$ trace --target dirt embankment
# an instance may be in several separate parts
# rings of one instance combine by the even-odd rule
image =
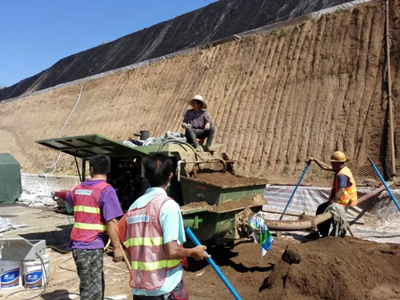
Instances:
[[[300,16],[305,14],[351,1],[352,0],[332,0],[328,1],[320,0],[304,0],[298,1],[282,0],[278,1],[272,0],[254,0],[250,2],[245,0],[220,0],[205,7],[185,14],[171,20],[157,24],[113,41],[81,52],[62,59],[49,68],[8,88],[0,90],[0,101],[25,94],[104,72],[165,55],[221,39],[246,31],[280,21]]]
[[[195,94],[201,94],[208,103],[208,111],[217,128],[216,143],[228,144],[223,150],[237,162],[235,169],[238,175],[250,177],[272,177],[277,180],[298,177],[305,165],[304,161],[308,155],[327,160],[332,150],[343,149],[351,160],[351,166],[357,178],[374,174],[368,163],[367,156],[381,164],[387,152],[387,105],[385,87],[384,14],[380,0],[325,16],[318,21],[307,21],[272,32],[255,35],[183,56],[83,83],[81,100],[62,134],[68,136],[96,133],[118,140],[126,138],[139,130],[149,129],[152,136],[161,136],[166,130],[181,131],[180,124],[187,106],[186,100]],[[0,152],[8,152],[15,156],[25,171],[36,171],[43,168],[45,162],[57,158],[56,153],[34,143],[35,140],[57,137],[79,94],[79,85],[68,86],[0,105]],[[400,94],[400,17],[400,0],[393,0],[391,4],[393,97],[398,100]],[[74,162],[64,154],[58,164],[60,172],[74,172]],[[400,154],[400,118],[396,118],[396,152]],[[323,177],[313,166],[306,176],[310,182]],[[399,101],[394,101],[395,110],[400,111]]]

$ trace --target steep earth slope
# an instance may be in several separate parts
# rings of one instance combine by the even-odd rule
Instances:
[[[304,167],[304,160],[310,155],[327,160],[332,150],[343,149],[350,158],[353,169],[358,176],[369,176],[368,156],[381,163],[387,152],[387,105],[385,88],[384,15],[381,1],[374,1],[348,10],[324,16],[318,21],[307,21],[263,34],[259,34],[150,65],[83,83],[81,100],[63,132],[63,136],[97,133],[119,140],[130,136],[141,129],[149,129],[153,136],[163,135],[166,130],[179,131],[182,118],[187,107],[186,100],[195,94],[202,94],[209,105],[209,112],[217,127],[216,142],[228,144],[224,150],[237,162],[237,170],[243,175],[283,178],[287,176],[294,178]],[[31,171],[41,169],[45,161],[56,158],[56,153],[34,143],[38,139],[57,137],[79,94],[80,86],[72,85],[0,104],[0,152],[9,152],[19,160],[24,170]],[[392,45],[392,72],[395,109],[399,112],[400,72],[400,33],[400,0],[393,0],[391,9]],[[59,164],[62,172],[72,168],[73,162],[64,155]],[[396,152],[400,150],[400,119],[396,117]],[[312,169],[309,175],[319,179],[319,173]]]
[[[48,69],[7,88],[0,90],[0,101],[60,84],[111,70],[199,45],[224,38],[239,33],[269,24],[292,18],[350,1],[351,0],[302,0],[298,1],[284,0],[277,1],[273,0],[221,0],[208,6],[126,36],[111,42],[70,56],[62,59]]]

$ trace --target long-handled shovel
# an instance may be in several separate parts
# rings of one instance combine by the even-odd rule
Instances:
[[[384,185],[390,196],[393,201],[400,212],[400,206],[396,199],[392,193],[389,187],[384,179],[380,173],[376,166],[373,162],[371,158],[368,158],[368,159],[375,171],[379,177],[383,185]]]
[[[230,283],[215,263],[212,258],[206,258],[207,262],[209,263],[220,278],[232,294],[236,300],[241,300],[240,296],[238,294]],[[185,225],[185,230],[187,234],[194,244],[197,246],[201,245],[199,241],[189,227]]]
[[[307,170],[311,163],[311,161],[308,161],[306,166],[298,182],[289,199],[279,219],[280,222],[282,220],[284,215],[292,200],[303,178]]]

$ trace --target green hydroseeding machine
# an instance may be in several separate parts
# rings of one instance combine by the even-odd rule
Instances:
[[[174,176],[167,190],[168,195],[174,199],[180,206],[184,221],[189,226],[200,241],[214,244],[229,243],[246,234],[240,231],[247,215],[241,213],[246,209],[255,212],[260,210],[265,201],[263,196],[266,180],[262,179],[235,176],[233,161],[229,159],[226,153],[214,151],[225,145],[214,145],[208,152],[198,152],[190,145],[185,142],[175,139],[168,139],[158,144],[137,146],[133,144],[128,145],[96,134],[91,135],[57,138],[37,141],[37,143],[73,156],[81,182],[85,180],[88,167],[88,161],[91,156],[102,154],[109,156],[112,162],[111,171],[108,175],[108,181],[116,190],[122,206],[126,210],[139,197],[144,193],[148,186],[144,173],[142,161],[149,155],[156,152],[161,152],[172,159],[174,168]],[[67,191],[56,191],[55,200],[65,197]],[[77,158],[81,159],[80,167]],[[65,201],[58,201],[59,205]]]

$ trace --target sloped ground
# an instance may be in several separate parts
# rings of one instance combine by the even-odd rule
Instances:
[[[0,101],[82,78],[104,72],[193,47],[266,25],[303,15],[308,13],[352,1],[350,0],[306,0],[296,1],[282,0],[278,1],[272,0],[254,0],[250,2],[245,0],[221,0],[205,7],[128,35],[111,42],[81,52],[62,59],[49,68],[8,88],[0,90]]]
[[[368,155],[378,163],[382,163],[387,152],[387,139],[384,52],[384,13],[380,0],[351,9],[324,16],[318,21],[307,21],[269,33],[255,35],[183,56],[84,83],[81,99],[62,135],[69,136],[96,133],[118,140],[126,139],[134,132],[146,129],[154,136],[163,135],[166,130],[180,131],[180,124],[187,106],[185,101],[195,94],[202,94],[208,103],[209,112],[217,127],[216,143],[227,143],[225,150],[237,163],[236,169],[240,175],[255,177],[261,176],[278,180],[297,177],[304,167],[304,160],[310,155],[327,160],[332,150],[343,149],[351,160],[352,169],[359,178],[373,175],[367,160]],[[56,158],[56,153],[34,143],[35,140],[57,137],[79,94],[79,86],[75,84],[0,105],[0,152],[10,152],[21,163],[23,170],[31,172],[42,169],[45,162]],[[395,110],[399,111],[398,99],[400,90],[399,72],[400,0],[391,1],[392,53],[392,73]],[[58,164],[60,172],[72,172],[75,163],[64,155]],[[400,150],[400,119],[396,117],[396,152]],[[317,171],[311,171],[312,177],[323,178]]]

